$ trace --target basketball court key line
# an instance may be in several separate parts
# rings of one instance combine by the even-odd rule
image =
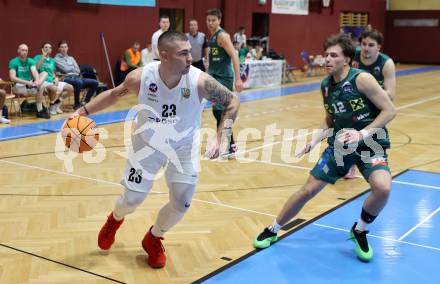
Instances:
[[[409,242],[401,240],[398,239],[398,240],[390,238],[380,236],[369,234],[367,235],[370,237],[371,237],[385,240],[394,242],[406,244],[414,246],[421,247],[427,249],[438,251],[440,252],[440,248],[429,246],[419,244],[411,242]],[[311,223],[314,225],[320,227],[327,228],[340,231],[347,232],[347,233],[351,231],[349,230],[340,228],[326,225],[324,225],[317,223]]]
[[[399,238],[397,239],[400,241],[407,237],[407,236],[413,232],[419,227],[434,216],[436,214],[440,211],[440,207],[439,206],[436,210],[427,216],[415,226],[408,231]]]
[[[49,172],[54,174],[63,175],[76,178],[84,179],[95,182],[109,184],[115,186],[121,187],[123,186],[119,183],[114,182],[101,179],[92,178],[90,177],[73,174],[68,173],[60,171],[53,170],[41,167],[15,162],[3,160],[0,160],[0,162],[29,168]],[[249,212],[253,213],[272,217],[276,217],[276,215],[271,214],[243,208],[230,205],[219,202],[215,202],[209,201],[194,198],[191,200],[199,202],[216,205],[223,207],[235,209],[240,211]],[[150,191],[150,192],[163,194],[165,192],[154,191]]]

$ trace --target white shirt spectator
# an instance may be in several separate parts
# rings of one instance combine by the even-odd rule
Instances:
[[[235,42],[236,41],[240,43],[240,47],[246,47],[246,35],[243,33],[242,35],[240,32],[236,32],[238,33],[235,33],[233,38]]]
[[[160,60],[159,52],[158,51],[158,40],[160,36],[164,32],[160,29],[153,33],[151,42],[152,46],[152,56],[153,60]]]
[[[144,48],[146,49],[142,49],[141,54],[141,61],[143,66],[144,66],[149,63],[153,61],[153,54],[151,48]]]

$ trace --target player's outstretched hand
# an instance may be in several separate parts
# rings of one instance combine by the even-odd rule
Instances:
[[[354,129],[344,129],[336,138],[338,141],[344,144],[348,144],[358,142],[362,140],[363,139],[363,135],[358,131]]]
[[[306,143],[308,144],[304,145],[298,153],[296,153],[295,157],[298,158],[304,157],[303,156],[311,151],[312,147],[310,143]]]
[[[68,120],[70,120],[76,117],[80,116],[79,111],[79,109],[77,110],[68,117]]]

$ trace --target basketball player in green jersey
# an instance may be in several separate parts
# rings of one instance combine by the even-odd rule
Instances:
[[[321,90],[326,114],[319,131],[313,135],[311,142],[306,144],[298,153],[296,157],[301,157],[308,152],[324,138],[328,137],[328,146],[311,172],[306,182],[301,189],[292,194],[272,224],[257,236],[253,244],[255,248],[266,248],[277,241],[277,232],[302,209],[302,207],[329,183],[333,184],[345,175],[352,165],[356,164],[371,187],[371,192],[363,204],[359,220],[355,222],[350,231],[350,238],[355,242],[355,252],[358,258],[363,261],[370,261],[373,256],[373,251],[367,240],[368,225],[372,223],[387,203],[391,187],[391,175],[388,165],[386,149],[390,146],[388,133],[385,127],[396,115],[394,106],[386,93],[380,86],[371,74],[362,70],[351,68],[350,64],[355,52],[355,48],[349,36],[344,34],[330,36],[324,43],[327,77],[321,82]]]
[[[383,41],[383,35],[377,29],[364,32],[361,36],[361,48],[356,49],[355,57],[353,61],[352,66],[368,72],[375,77],[375,78],[381,86],[387,93],[391,100],[393,101],[395,97],[396,82],[395,73],[395,65],[392,59],[388,56],[380,52]],[[356,177],[355,172],[355,167],[352,167],[348,173],[344,178],[348,179]]]
[[[387,93],[391,100],[393,101],[395,97],[396,82],[395,71],[395,65],[392,59],[388,56],[381,52],[380,52],[383,41],[383,34],[376,30],[364,32],[361,36],[361,49],[356,51],[355,57],[352,66],[359,69],[364,70],[368,72],[375,77],[375,78],[381,86]]]
[[[244,87],[240,76],[240,67],[239,60],[229,35],[225,30],[220,27],[222,16],[220,9],[210,9],[207,13],[207,27],[211,34],[211,38],[208,43],[209,45],[209,64],[208,73],[220,83],[231,91],[234,91],[234,82],[235,84],[235,90],[240,93]],[[216,119],[218,128],[224,109],[222,105],[213,102],[213,114]],[[232,134],[231,133],[229,149],[229,152],[222,155],[224,158],[233,157],[237,150]]]

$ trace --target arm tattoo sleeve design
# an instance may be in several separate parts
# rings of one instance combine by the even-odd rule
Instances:
[[[209,96],[208,99],[218,104],[220,104],[226,107],[229,105],[234,95],[234,94],[225,87],[218,82],[213,78],[210,75],[206,80],[204,84],[204,87]]]
[[[129,90],[125,88],[121,90],[117,95],[118,97],[122,97],[128,94],[129,92]]]

